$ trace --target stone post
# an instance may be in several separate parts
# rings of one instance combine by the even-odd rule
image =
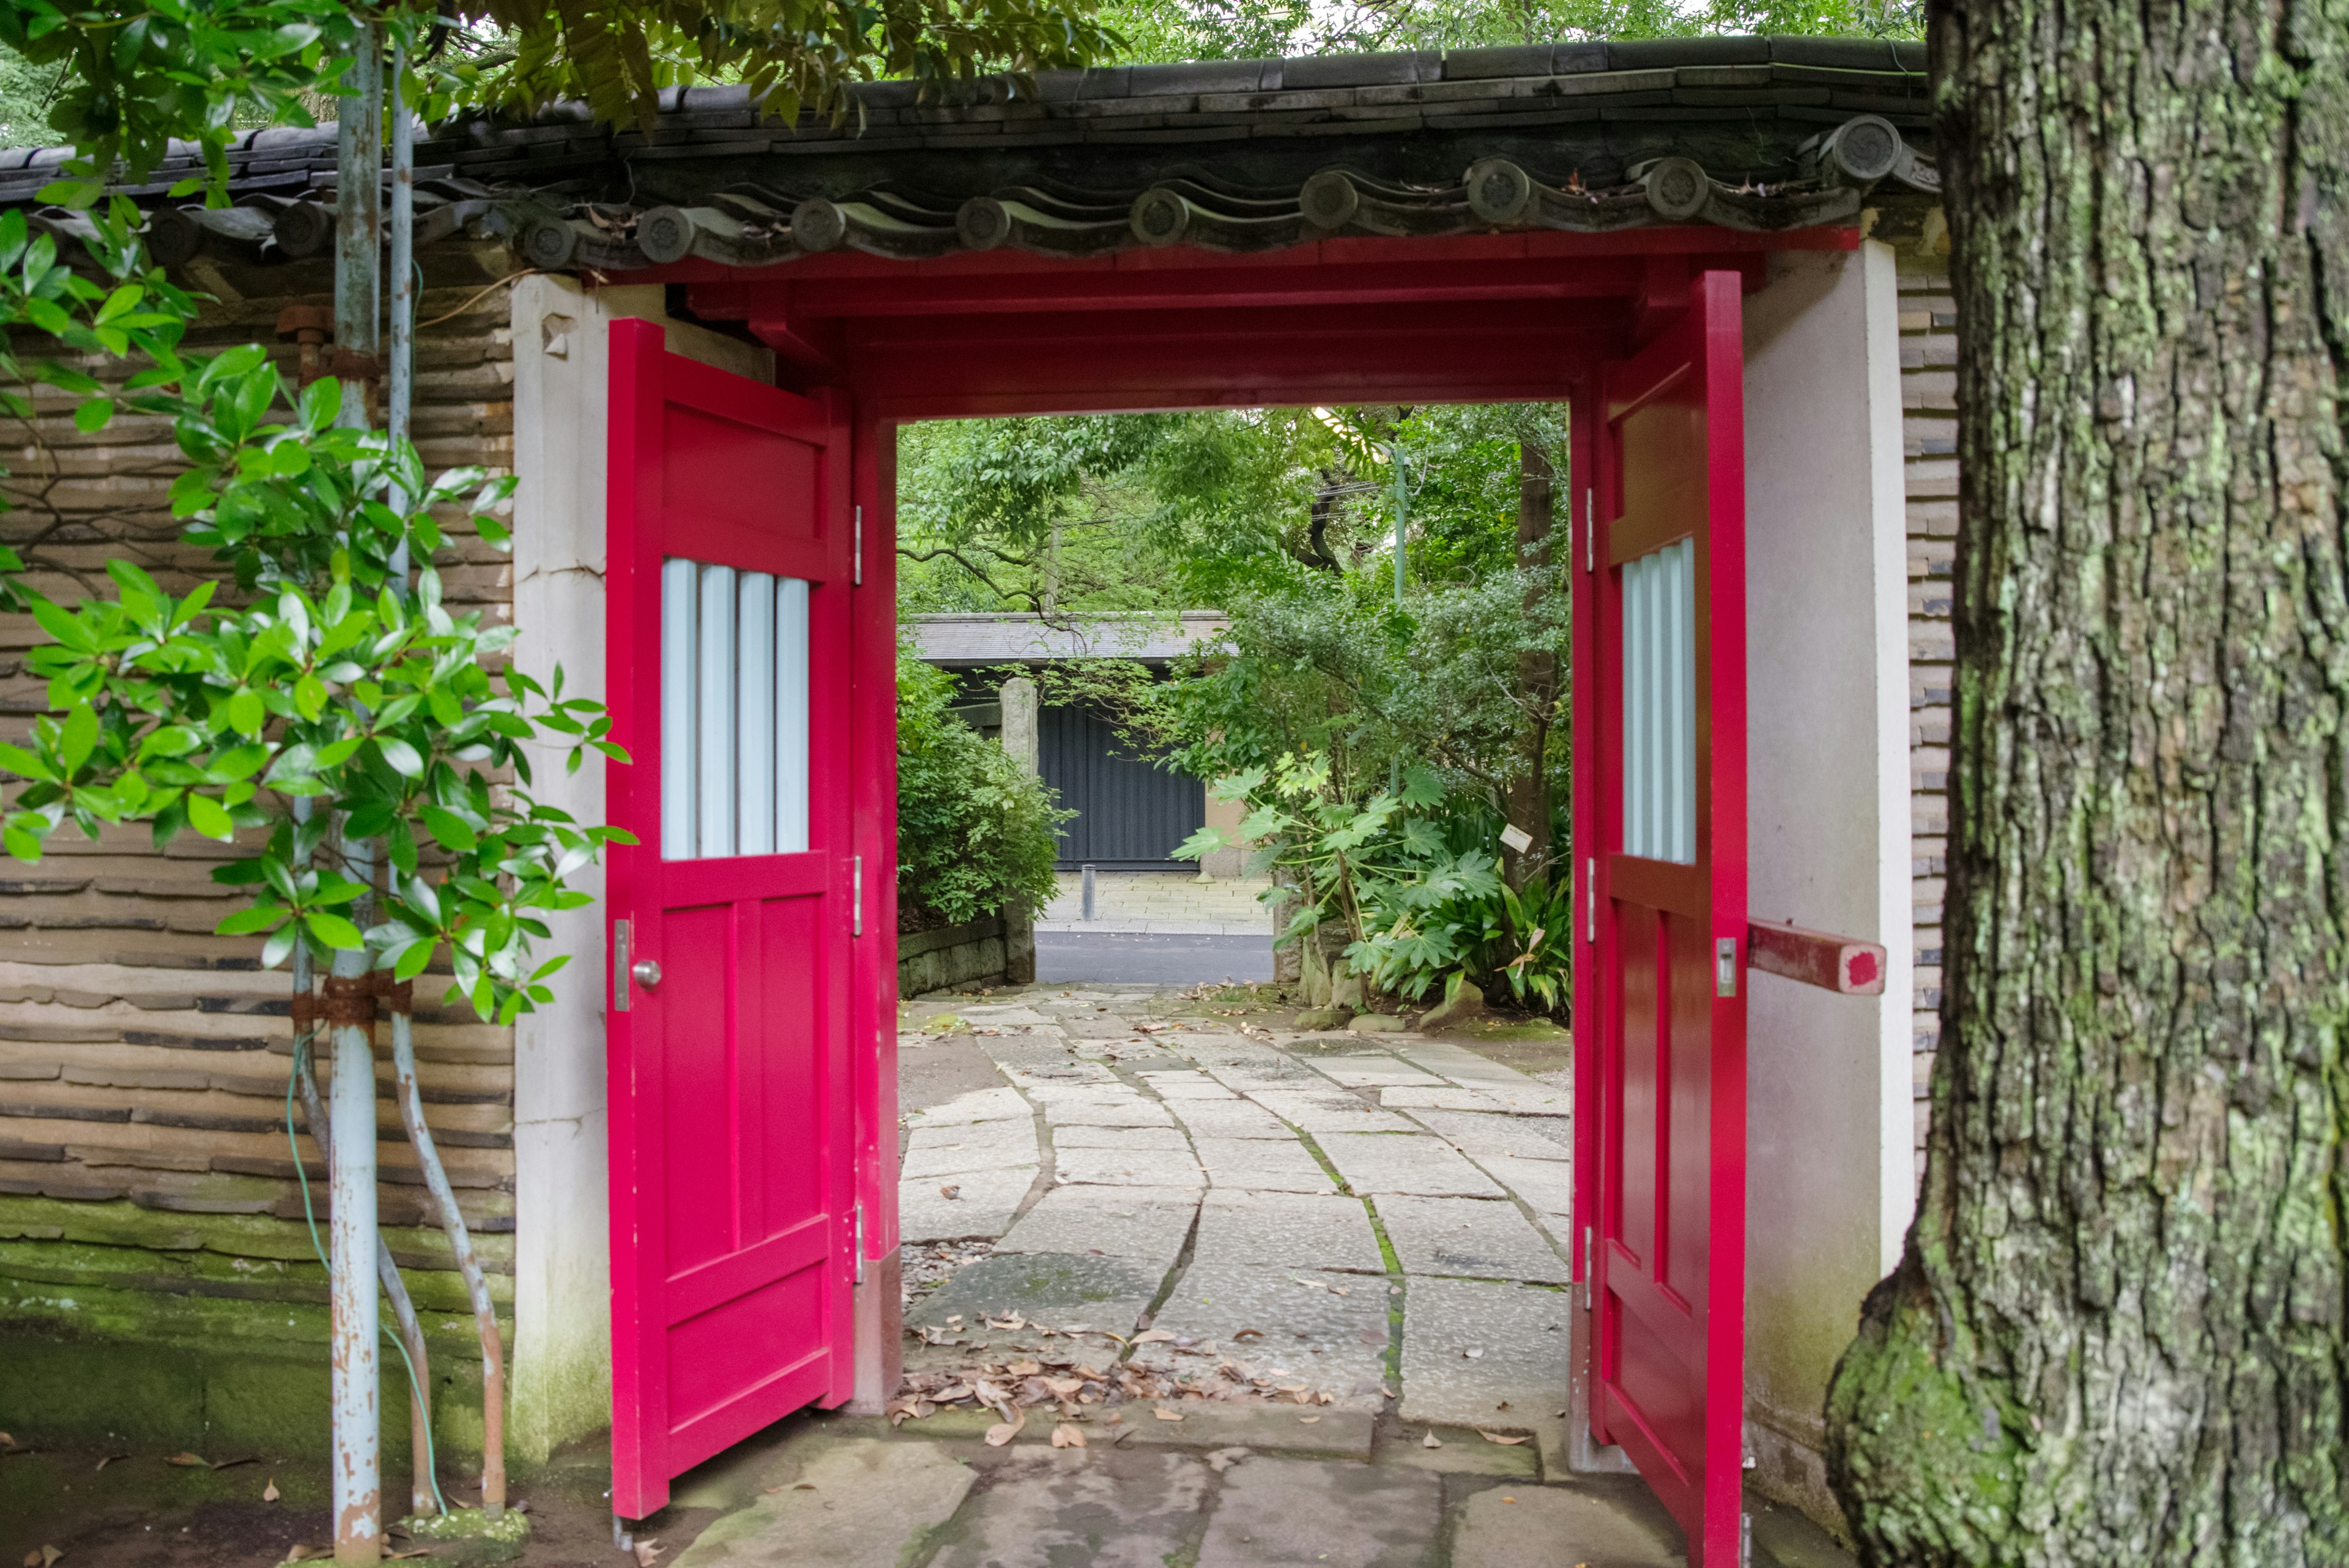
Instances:
[[[1000,742],[1029,776],[1040,778],[1040,713],[1037,684],[1024,675],[1004,680],[999,694],[1001,711]],[[1005,909],[1006,981],[1012,984],[1030,984],[1035,981],[1034,911],[1024,909]]]
[[[1040,776],[1040,765],[1039,700],[1037,683],[1023,675],[1007,680],[999,691],[1002,719],[1001,743],[1030,776]]]

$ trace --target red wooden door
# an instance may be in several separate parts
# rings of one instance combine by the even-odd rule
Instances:
[[[1740,276],[1714,271],[1698,278],[1686,312],[1630,361],[1606,368],[1598,430],[1597,828],[1598,1128],[1593,1425],[1599,1438],[1622,1445],[1688,1533],[1692,1564],[1732,1568],[1741,1554],[1744,1256],[1745,667]]]
[[[671,1477],[805,1404],[845,1400],[852,1387],[853,1191],[847,973],[855,888],[847,820],[849,605],[848,423],[838,403],[802,398],[667,353],[657,326],[625,319],[611,326],[606,686],[616,735],[634,763],[608,768],[608,815],[641,842],[611,856],[608,1044],[616,1513],[642,1519],[665,1503]]]

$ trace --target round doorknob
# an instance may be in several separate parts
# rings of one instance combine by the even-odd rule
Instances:
[[[630,968],[630,974],[639,983],[648,988],[657,988],[663,975],[657,961],[643,960],[633,963]]]

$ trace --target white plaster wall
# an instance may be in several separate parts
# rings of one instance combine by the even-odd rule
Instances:
[[[1748,546],[1750,909],[1754,916],[1879,941],[1889,958],[1884,995],[1857,999],[1754,972],[1749,999],[1748,1432],[1761,1490],[1832,1520],[1821,1457],[1825,1389],[1868,1289],[1895,1264],[1914,1199],[1909,1097],[1912,972],[1907,587],[1897,288],[1891,251],[1870,242],[1855,253],[1798,253],[1774,257],[1768,286],[1745,300]]]
[[[605,916],[600,867],[583,874],[577,885],[597,896],[595,905],[545,917],[553,933],[545,950],[573,954],[573,962],[551,980],[554,1002],[517,1021],[515,1044],[516,1281],[511,1444],[521,1458],[541,1459],[564,1443],[605,1428],[610,1420],[609,1266],[604,1035]],[[574,279],[541,275],[521,279],[511,296],[515,369],[514,621],[516,665],[548,686],[560,664],[566,695],[604,695],[607,329],[615,317],[664,320],[669,350],[771,382],[771,352],[663,317],[664,292],[657,286],[585,291]],[[532,759],[537,794],[584,822],[602,821],[605,764],[596,756],[566,775],[562,752],[550,748]]]

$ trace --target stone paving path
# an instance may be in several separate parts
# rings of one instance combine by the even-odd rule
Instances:
[[[1147,987],[1062,986],[920,1002],[905,1009],[900,1056],[907,1383],[886,1417],[804,1411],[680,1479],[666,1520],[645,1521],[668,1568],[1674,1568],[1685,1561],[1680,1531],[1635,1476],[1568,1473],[1562,1438],[1570,1341],[1562,1204],[1571,1176],[1563,1075],[1517,1073],[1455,1043],[1402,1033],[1317,1034],[1274,1026],[1291,1016]],[[1852,1568],[1816,1525],[1754,1499],[1753,1562],[1761,1568]]]
[[[1170,1397],[1250,1397],[1250,1388],[1378,1414],[1398,1397],[1401,1419],[1533,1436],[1554,1430],[1567,1402],[1570,1330],[1566,1219],[1571,1152],[1568,1092],[1454,1044],[1409,1033],[1304,1033],[1202,1012],[1185,993],[1145,987],[1046,987],[909,1003],[900,1027],[905,1054],[963,1030],[1003,1079],[907,1114],[900,1226],[907,1255],[943,1251],[961,1266],[908,1306],[911,1372],[1081,1347],[1069,1369],[1149,1368]],[[950,1243],[991,1242],[987,1257],[962,1263]],[[1022,1331],[986,1327],[1019,1317]]]

